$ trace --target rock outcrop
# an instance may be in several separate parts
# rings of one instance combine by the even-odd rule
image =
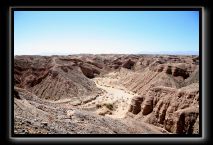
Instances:
[[[146,95],[141,103],[139,104],[138,101],[133,98],[133,104],[134,104],[138,103],[137,106],[141,106],[140,110],[142,111],[135,113],[132,109],[128,111],[131,112],[137,115],[137,114],[143,117],[143,121],[165,128],[168,131],[173,133],[184,134],[192,134],[196,130],[198,122],[196,125],[195,123],[198,118],[199,112],[199,85],[197,84],[191,84],[191,85],[183,88],[177,89],[166,87],[156,87],[151,89]],[[129,107],[132,108],[132,105]]]
[[[130,59],[125,62],[124,63],[122,66],[125,68],[130,69],[134,66],[135,62]]]
[[[133,97],[128,111],[133,113],[134,114],[138,114],[141,110],[141,103],[143,102],[144,98],[145,97],[139,96],[135,96],[134,99]]]

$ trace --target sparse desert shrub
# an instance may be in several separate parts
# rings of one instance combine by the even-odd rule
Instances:
[[[104,107],[104,106],[110,110],[113,110],[113,104],[111,103],[106,103],[102,104],[96,104],[96,108],[100,108]]]
[[[109,103],[104,103],[103,105],[107,107],[108,109],[113,110],[113,104]]]
[[[96,108],[101,108],[101,104],[96,104]]]

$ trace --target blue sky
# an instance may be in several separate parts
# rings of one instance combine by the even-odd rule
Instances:
[[[159,54],[163,53],[172,54],[196,54],[199,50],[199,15],[198,11],[14,11],[14,54],[17,55],[64,55],[84,53],[92,53],[96,54],[105,53],[129,53],[133,54],[142,53],[154,53]]]

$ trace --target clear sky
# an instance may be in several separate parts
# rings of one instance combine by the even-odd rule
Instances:
[[[133,54],[142,53],[152,53],[193,54],[199,52],[199,15],[198,11],[15,11],[14,18],[14,55],[65,55],[83,53],[92,53],[96,54],[105,53],[129,53]]]

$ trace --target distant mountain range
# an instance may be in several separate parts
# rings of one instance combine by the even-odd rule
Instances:
[[[176,55],[199,55],[199,51],[161,51],[155,52],[157,51],[154,52],[142,51],[138,53],[141,54],[161,54]]]
[[[199,55],[199,51],[153,51],[155,52],[147,51],[141,51],[137,53],[128,53],[131,54],[158,54],[162,55],[160,54],[165,55]],[[44,56],[59,55],[67,55],[82,54],[94,54],[92,53],[74,53],[58,52],[54,52],[56,53],[50,52],[42,52],[44,53],[34,54],[18,54],[19,55],[39,55]],[[121,54],[128,54],[126,53],[120,53]],[[103,54],[107,54],[107,53],[103,53]],[[118,54],[118,53],[114,53],[114,54]],[[111,53],[109,53],[109,54],[113,54]],[[16,54],[14,54],[14,55],[18,55]],[[98,52],[97,54],[99,54]]]

